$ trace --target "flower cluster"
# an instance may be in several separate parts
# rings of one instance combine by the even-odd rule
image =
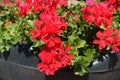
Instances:
[[[53,75],[55,71],[59,70],[59,68],[63,68],[70,65],[71,63],[71,59],[73,59],[73,55],[68,55],[69,49],[70,51],[70,46],[69,45],[65,47],[67,48],[65,50],[64,47],[62,45],[58,45],[57,47],[57,45],[52,49],[48,49],[44,47],[42,47],[40,54],[39,52],[39,57],[42,61],[42,62],[38,64],[38,69],[39,67],[40,71],[45,72],[46,75]]]
[[[37,13],[39,14],[39,18],[38,16],[36,20],[34,20],[34,25],[36,28],[37,29],[32,29],[28,32],[32,35],[32,40],[34,41],[36,39],[45,43],[44,47],[43,45],[42,47],[38,55],[38,56],[41,60],[42,61],[38,64],[38,68],[39,68],[41,72],[45,72],[46,75],[53,75],[55,71],[59,69],[59,68],[63,68],[70,65],[73,58],[74,57],[73,54],[68,54],[70,50],[70,45],[67,45],[65,49],[64,47],[61,38],[59,36],[63,31],[63,30],[67,29],[67,24],[64,20],[64,19],[60,17],[57,13],[57,9],[59,5],[63,7],[67,5],[67,1],[65,0],[28,0],[24,1],[20,0],[16,0],[15,2],[19,11],[18,10],[18,15],[21,17],[27,16],[30,12]],[[13,3],[9,0],[4,0],[5,5],[6,4],[10,2]],[[8,20],[10,21],[5,22],[7,21],[4,22],[4,26],[12,20]],[[40,11],[40,15],[39,13]]]
[[[106,31],[100,32],[102,31],[98,31],[96,34],[96,37],[100,40],[95,39],[93,42],[94,44],[98,44],[99,46],[99,50],[101,50],[105,48],[107,46],[112,47],[112,50],[116,52],[120,51],[119,50],[120,43],[119,38],[120,40],[120,34],[118,29],[114,28],[108,28],[113,22],[113,14],[115,10],[117,10],[118,7],[119,7],[116,2],[119,2],[116,0],[107,0],[107,1],[99,3],[97,3],[93,1],[89,2],[91,1],[88,1],[88,5],[87,7],[83,7],[82,9],[83,15],[83,19],[87,21],[90,26],[94,21],[96,25],[96,26],[101,27],[103,24],[103,26],[105,30]],[[114,3],[115,5],[113,5]],[[116,4],[117,6],[115,6]]]
[[[118,0],[106,0],[106,2],[110,5],[111,5],[116,9],[118,9],[120,5],[120,1]]]
[[[22,16],[26,15],[29,11],[37,12],[41,10],[46,11],[44,12],[52,11],[53,12],[57,9],[58,5],[64,6],[67,5],[67,1],[65,0],[44,0],[46,1],[42,0],[27,0],[23,2],[19,0],[16,0],[16,3],[19,8],[20,8],[19,15]],[[33,9],[31,9],[32,6]]]
[[[24,42],[30,44],[40,61],[37,66],[41,73],[42,72],[43,72],[47,75],[51,75],[55,74],[55,72],[61,68],[65,68],[67,66],[71,66],[74,71],[76,75],[82,75],[87,72],[88,69],[92,61],[100,55],[106,50],[111,50],[117,53],[120,51],[119,46],[120,48],[120,1],[118,0],[98,0],[100,1],[92,0],[79,0],[78,4],[73,5],[68,2],[70,0],[4,0],[3,4],[0,4],[0,45],[3,47],[0,47],[0,52],[8,51],[10,48],[11,44],[14,45]]]
[[[73,39],[73,40],[68,40],[68,42],[71,42],[71,41],[78,41],[78,43],[76,43],[74,42],[73,44],[71,43],[71,45],[77,47],[77,49],[79,49],[80,50],[72,49],[72,50],[75,50],[76,52],[75,53],[77,53],[77,51],[79,52],[82,52],[83,51],[87,57],[88,54],[94,54],[94,50],[91,49],[91,48],[87,49],[88,47],[86,47],[86,45],[84,45],[84,43],[86,44],[87,42],[86,41],[88,41],[89,42],[90,41],[90,43],[96,44],[99,45],[99,50],[102,51],[104,48],[105,50],[110,50],[112,48],[112,51],[116,52],[116,53],[120,51],[119,46],[120,46],[120,41],[119,40],[120,40],[120,33],[119,33],[119,29],[115,28],[114,28],[119,26],[113,25],[113,20],[114,20],[114,14],[117,11],[119,12],[118,9],[119,9],[119,6],[118,3],[115,3],[120,1],[115,0],[114,1],[113,0],[111,1],[111,0],[106,0],[102,2],[97,2],[94,0],[94,1],[93,0],[86,0],[86,3],[87,5],[86,6],[82,6],[82,8],[80,10],[82,12],[82,19],[85,20],[90,25],[90,27],[93,27],[94,26],[96,27],[97,26],[99,28],[95,29],[96,31],[95,32],[96,33],[96,36],[98,39],[92,39],[92,41],[90,41],[91,36],[92,36],[92,38],[95,37],[92,34],[95,34],[91,32],[95,30],[93,28],[90,31],[86,29],[90,29],[90,28],[86,28],[86,26],[83,25],[81,26],[81,25],[76,25],[80,27],[80,30],[79,30],[82,34],[80,35],[80,33],[78,33],[79,38],[80,37],[80,39],[77,37],[77,39]],[[71,17],[71,16],[75,18],[75,16],[73,15],[75,12],[72,13],[72,11],[68,11],[66,12],[67,15],[66,16],[67,16],[67,19],[68,17]],[[72,26],[74,26],[74,28],[72,27],[73,32],[72,32],[73,33],[72,36],[75,36],[75,38],[76,38],[76,35],[74,33],[75,30],[74,29],[76,29],[75,25],[74,25],[74,22],[78,23],[76,21],[74,21],[74,18],[73,21],[74,21]],[[83,43],[81,47],[80,44],[78,40],[80,40],[82,38],[82,39],[85,39],[86,41],[82,40],[80,42]],[[83,58],[80,63],[80,65],[85,65],[85,63],[84,64],[82,64],[82,61],[84,59],[84,56],[81,57]],[[73,52],[74,55],[75,55],[75,58],[78,58],[78,57],[76,57],[76,56],[79,56],[79,54],[81,54],[81,53],[78,53],[78,55],[74,54],[74,51]],[[75,63],[77,62],[77,64],[79,64],[79,61],[77,61],[77,59],[74,59],[76,61]],[[83,37],[84,34],[86,36],[87,35],[87,37],[89,37],[89,38]],[[76,72],[75,74],[81,74],[82,73]],[[81,13],[78,12],[76,12],[77,14],[81,14]],[[88,36],[89,33],[90,32],[90,34],[91,36]],[[67,39],[72,39],[71,35],[70,38]],[[79,43],[79,45],[76,46],[75,45]],[[77,16],[78,19],[80,16]],[[80,24],[83,24],[84,23],[85,24],[84,22]],[[85,27],[85,29],[82,28]],[[83,29],[83,32],[82,32],[82,29]],[[77,65],[73,63],[74,65]],[[71,26],[71,24],[69,24]],[[86,33],[84,33],[86,31]],[[76,34],[77,32],[75,32]],[[89,43],[87,45],[89,45]],[[83,47],[85,48],[83,49]],[[84,49],[86,49],[85,51]],[[91,53],[89,53],[91,51]],[[78,21],[81,19],[81,18]],[[96,23],[94,24],[94,23]],[[87,26],[87,27],[89,27]],[[78,31],[76,30],[76,31]],[[98,31],[96,32],[96,31]],[[86,33],[88,33],[86,34]],[[90,60],[88,59],[88,60]],[[88,62],[89,63],[89,61]],[[77,69],[75,68],[75,69]],[[113,1],[113,2],[112,1]],[[70,15],[70,16],[69,16]],[[69,22],[69,21],[68,21]],[[81,21],[82,22],[82,21]],[[69,27],[68,27],[69,28]],[[92,30],[93,29],[93,30]],[[102,30],[102,31],[101,31]],[[92,33],[92,34],[91,33]],[[68,36],[69,37],[69,36]],[[88,40],[87,40],[88,39]],[[75,43],[75,44],[74,43]],[[95,47],[95,46],[94,46]],[[73,48],[73,47],[72,47]],[[86,48],[85,47],[86,47]],[[83,49],[83,50],[82,49]],[[91,50],[90,49],[91,49]],[[89,52],[88,51],[89,51]],[[92,52],[93,51],[93,52]],[[83,67],[82,68],[83,68]]]
[[[107,6],[109,5],[104,2],[102,3],[95,3],[95,2],[91,5],[86,6],[88,7],[84,7],[83,6],[82,11],[84,14],[83,15],[83,19],[87,21],[90,25],[94,22],[95,22],[96,26],[100,27],[102,25],[106,28],[110,25],[111,25],[113,20],[113,16],[112,16],[114,12],[114,10],[113,6]]]
[[[67,23],[65,23],[64,19],[63,19],[59,16],[57,14],[56,10],[59,3],[61,4],[59,5],[66,5],[67,2],[63,1],[64,2],[60,2],[60,0],[56,0],[50,1],[49,0],[44,2],[44,3],[40,2],[41,4],[39,6],[36,4],[40,3],[36,1],[38,0],[36,0],[33,2],[34,6],[35,12],[40,9],[41,10],[42,8],[43,12],[39,15],[40,17],[40,19],[39,20],[35,20],[34,23],[34,24],[36,28],[36,30],[30,30],[30,34],[32,34],[32,38],[33,40],[37,38],[38,39],[44,42],[45,44],[45,45],[41,50],[41,51],[38,55],[42,62],[38,64],[38,69],[39,67],[40,71],[44,71],[47,75],[51,74],[55,74],[53,73],[60,68],[64,68],[65,66],[69,66],[71,63],[71,59],[73,59],[73,55],[68,55],[69,49],[70,51],[70,46],[66,47],[66,48],[65,50],[62,44],[62,42],[59,36],[57,35],[60,35],[63,31],[64,30],[67,28]],[[46,5],[44,4],[45,3],[46,3]],[[42,1],[44,0],[40,0]],[[44,6],[41,6],[42,5]]]
[[[118,52],[119,50],[119,48],[118,48],[120,45],[120,34],[118,29],[114,28],[110,28],[104,31],[103,32],[99,31],[96,33],[96,37],[100,40],[95,39],[93,42],[95,44],[99,44],[99,50],[101,50],[105,48],[107,46],[111,46],[113,51]]]

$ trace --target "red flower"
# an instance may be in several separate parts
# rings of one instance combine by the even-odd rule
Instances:
[[[23,3],[19,5],[20,10],[19,13],[20,16],[24,16],[27,15],[30,10],[30,5],[27,3]]]
[[[94,5],[95,1],[96,0],[86,0],[87,5]]]
[[[60,32],[58,30],[62,29],[62,30],[67,28],[67,23],[65,23],[64,19],[62,19],[60,16],[57,15],[56,11],[54,10],[50,12],[50,11],[46,11],[40,14],[40,19],[41,19],[41,21],[42,21],[47,24],[47,23],[50,23],[51,24],[51,29],[53,25],[53,27],[56,27],[58,29],[57,31],[54,32],[57,32],[58,31],[58,33],[61,33],[61,31]]]
[[[32,40],[36,40],[35,39],[40,37],[41,35],[41,31],[39,30],[30,30],[29,32],[32,36]]]
[[[108,4],[113,6],[116,10],[120,7],[120,1],[118,0],[105,0]]]
[[[38,54],[40,55],[38,55],[41,60],[41,63],[38,64],[38,68],[39,68],[41,72],[45,72],[46,75],[53,75],[55,72],[56,71],[60,68],[64,68],[65,66],[69,66],[71,63],[72,58],[73,60],[73,55],[71,54],[66,53],[70,50],[70,46],[66,46],[68,47],[65,49],[61,46],[63,45],[58,45],[60,46],[55,46],[54,48],[50,49],[48,49],[44,47],[42,48],[40,53]]]
[[[58,5],[65,6],[67,5],[67,0],[34,0],[33,3],[35,13],[36,12],[40,10],[45,10],[43,11],[50,10],[48,11],[55,10],[56,10],[58,6]]]
[[[116,52],[119,52],[120,50],[118,47],[120,47],[120,41],[118,42],[113,44],[112,46],[112,50]]]
[[[48,65],[43,63],[39,63],[38,66],[38,67],[40,71],[45,73],[47,75],[54,75],[55,71],[59,69],[61,67],[61,63],[56,61],[52,64],[50,64]]]
[[[5,4],[11,2],[11,0],[3,0],[3,1]]]
[[[32,38],[33,40],[37,38],[45,43],[45,45],[46,46],[42,47],[41,51],[38,55],[41,60],[41,63],[38,64],[38,68],[39,68],[41,72],[45,72],[46,75],[53,75],[55,72],[56,71],[61,68],[65,68],[63,67],[68,66],[71,64],[71,60],[73,59],[73,55],[72,54],[68,54],[69,50],[70,50],[70,46],[68,45],[67,45],[65,50],[62,44],[62,42],[59,36],[58,38],[58,35],[62,33],[62,31],[66,29],[67,27],[67,23],[65,23],[64,19],[63,19],[59,16],[57,14],[57,7],[58,5],[62,5],[65,6],[67,1],[65,0],[34,0],[33,3],[34,11],[36,12],[40,10],[43,10],[43,13],[42,11],[39,17],[41,18],[39,20],[35,20],[34,23],[34,24],[36,28],[35,30],[30,30],[30,32],[28,33],[32,34]],[[29,0],[28,1],[29,3]]]
[[[93,44],[98,44],[99,46],[99,50],[101,50],[107,46],[105,45],[107,45],[105,40],[104,39],[104,34],[102,32],[98,31],[96,34],[96,37],[100,40],[95,39],[93,42]]]
[[[52,48],[56,45],[62,44],[62,42],[60,38],[58,37],[51,37],[53,36],[46,38],[47,39],[43,41],[45,42],[47,47],[50,48]]]
[[[68,4],[67,0],[46,0],[47,5],[52,8],[57,9],[58,5],[65,6]]]
[[[40,10],[43,10],[45,7],[44,0],[34,0],[32,6],[33,4],[34,10],[34,12],[36,12]]]
[[[53,40],[57,38],[55,37],[63,32],[61,31],[67,28],[67,24],[65,23],[63,19],[59,18],[61,17],[59,16],[55,13],[50,13],[52,12],[46,13],[48,12],[44,12],[40,14],[40,19],[42,20],[36,20],[34,23],[34,24],[36,28],[36,30],[31,30],[30,33],[31,35],[32,33],[33,39],[38,38],[40,40],[41,40],[46,43],[50,43],[55,44],[52,42],[56,42]]]
[[[66,0],[59,0],[59,4],[64,6],[68,5],[68,1]]]
[[[106,28],[110,25],[112,24],[113,18],[112,13],[113,15],[114,10],[113,6],[108,6],[108,4],[104,3],[94,3],[94,5],[88,5],[87,7],[83,7],[82,9],[83,15],[83,19],[87,21],[90,26],[94,21],[95,23],[99,28],[101,25],[104,25],[105,29]]]
[[[113,4],[117,2],[117,0],[107,0],[105,1],[109,1],[110,4]]]
[[[99,31],[96,33],[96,37],[99,39],[95,39],[93,42],[93,44],[98,44],[99,46],[99,50],[101,50],[105,48],[107,46],[113,46],[111,47],[113,51],[118,52],[119,50],[119,48],[118,48],[120,45],[120,35],[118,29],[113,28],[109,28],[111,29],[108,29],[104,31],[103,32]]]
[[[34,2],[34,0],[26,0],[26,2],[30,4]]]

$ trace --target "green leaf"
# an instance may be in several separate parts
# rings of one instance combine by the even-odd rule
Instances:
[[[33,21],[29,20],[27,20],[29,26],[34,27],[34,25]]]
[[[87,74],[88,69],[87,71],[87,68],[83,67],[80,67],[80,70],[76,70],[75,73],[76,75],[83,76],[86,72]]]
[[[85,6],[86,4],[86,2],[85,1],[81,1],[79,2],[80,6]]]
[[[33,47],[39,47],[45,44],[41,41],[37,40],[35,40],[33,44]]]
[[[9,51],[10,47],[10,45],[6,45],[5,47],[6,51]]]
[[[80,48],[84,47],[86,43],[86,41],[84,40],[82,40],[79,38],[75,41],[79,44],[77,46]]]
[[[94,58],[94,54],[96,53],[95,49],[87,49],[86,52],[86,54],[85,54],[89,61],[90,63]]]
[[[79,55],[79,51],[78,51],[77,47],[71,46],[70,54],[71,53],[75,55],[73,56],[78,56]]]
[[[81,64],[81,60],[82,60],[84,59],[81,59],[81,56],[77,57],[76,57],[73,62],[74,62],[73,67],[73,69],[76,75],[78,75],[82,76],[86,73],[87,73],[88,70],[87,67]],[[86,61],[82,61],[84,62]],[[84,56],[83,55],[83,57],[84,57]]]
[[[0,27],[4,24],[2,23],[4,22],[0,21]]]
[[[80,61],[80,64],[85,67],[89,66],[90,62],[88,58],[84,56],[81,56],[80,59],[81,63]]]

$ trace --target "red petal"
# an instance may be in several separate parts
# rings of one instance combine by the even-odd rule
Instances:
[[[55,43],[61,43],[61,39],[59,37],[55,37],[54,39]]]
[[[71,48],[69,44],[66,46],[65,52],[68,53],[69,52]]]
[[[103,34],[101,31],[99,31],[96,33],[96,37],[100,39],[102,38]]]
[[[93,44],[99,44],[99,40],[95,39],[93,42]]]
[[[42,63],[40,63],[37,65],[40,71],[40,72],[44,72],[45,70],[45,65]]]

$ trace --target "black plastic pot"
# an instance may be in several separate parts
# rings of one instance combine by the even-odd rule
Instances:
[[[89,69],[89,73],[84,75],[85,76],[75,76],[73,72],[73,71],[68,68],[62,69],[56,72],[57,73],[53,76],[45,76],[44,73],[39,72],[39,70],[37,68],[37,64],[39,61],[39,59],[35,56],[33,55],[31,49],[30,51],[30,46],[26,44],[18,44],[20,45],[12,46],[10,52],[6,52],[2,54],[1,53],[0,66],[0,80],[120,80],[120,59],[120,54],[110,53],[103,56],[99,58],[94,60],[90,68]]]
[[[23,43],[15,46],[13,46],[11,47],[10,52],[6,52],[1,54],[0,65],[0,80],[45,80],[45,75],[39,71],[37,67],[37,63],[39,62],[39,59],[34,55],[33,54],[31,50],[30,51],[30,46],[26,44]]]
[[[104,55],[105,56],[101,56],[100,58],[94,60],[91,67],[89,69],[89,79],[87,80],[120,80],[120,53],[116,54],[118,53],[114,53],[110,52],[109,53]]]

